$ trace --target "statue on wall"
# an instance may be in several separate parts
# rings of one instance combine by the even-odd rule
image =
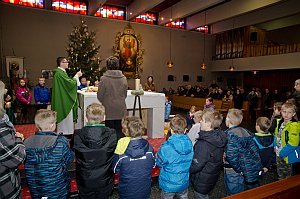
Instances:
[[[128,78],[139,78],[142,71],[141,64],[142,66],[143,60],[142,56],[144,53],[144,49],[141,48],[141,36],[135,34],[134,30],[130,24],[129,22],[125,27],[123,33],[119,32],[118,32],[115,40],[115,44],[113,47],[115,54],[115,56],[119,58],[120,62],[120,67],[123,72],[124,75]]]

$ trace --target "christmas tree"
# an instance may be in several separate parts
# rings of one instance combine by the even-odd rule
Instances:
[[[92,82],[99,79],[99,77],[103,74],[103,70],[100,69],[100,64],[101,60],[97,57],[100,46],[95,45],[95,40],[96,32],[88,32],[88,27],[82,19],[80,24],[74,27],[74,28],[70,35],[68,36],[69,42],[66,50],[68,54],[69,65],[69,69],[67,71],[69,76],[72,77],[80,70],[87,79]]]

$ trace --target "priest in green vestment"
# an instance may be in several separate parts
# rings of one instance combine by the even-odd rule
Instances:
[[[78,103],[77,96],[77,86],[78,78],[82,75],[81,71],[77,72],[74,78],[70,78],[66,72],[66,70],[68,67],[68,60],[64,57],[57,57],[57,68],[53,70],[53,76],[52,99],[52,103],[51,107],[53,111],[57,112],[57,132],[63,132],[63,134],[73,134],[74,130],[74,124],[77,120]]]

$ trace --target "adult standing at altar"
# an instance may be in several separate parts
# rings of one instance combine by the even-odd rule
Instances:
[[[156,89],[155,88],[154,79],[153,81],[153,76],[148,76],[147,79],[147,81],[144,86],[144,90],[146,91],[150,91],[151,92],[152,91],[153,93]]]
[[[57,132],[63,132],[63,134],[74,134],[74,124],[77,120],[78,101],[77,98],[77,86],[78,78],[82,76],[81,70],[71,79],[66,72],[66,70],[68,67],[68,60],[64,57],[57,57],[57,68],[53,70],[53,78],[52,99],[52,103],[51,107],[53,111],[57,112]]]
[[[122,118],[126,115],[127,110],[125,100],[127,96],[127,90],[128,86],[126,77],[123,74],[121,70],[119,70],[119,59],[115,57],[111,56],[106,59],[106,64],[107,70],[100,79],[97,95],[98,100],[102,103],[105,108],[105,112],[106,116],[105,125],[116,130],[119,140],[119,138],[123,137],[122,130],[121,122]]]

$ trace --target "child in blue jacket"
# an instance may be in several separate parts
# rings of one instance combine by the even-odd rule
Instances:
[[[169,120],[170,115],[171,111],[172,102],[170,100],[169,102],[168,96],[165,96],[165,109],[164,118],[165,122],[168,122]]]
[[[42,109],[37,112],[35,119],[35,124],[40,131],[35,133],[36,134],[26,139],[24,143],[26,148],[26,157],[25,164],[26,178],[32,199],[40,199],[44,197],[54,199],[66,199],[68,194],[70,191],[70,179],[67,167],[74,159],[74,155],[72,151],[69,147],[69,141],[61,134],[55,133],[56,125],[56,113],[53,111]]]
[[[171,198],[175,196],[184,199],[188,199],[189,175],[189,171],[194,154],[193,150],[193,146],[191,141],[185,133],[186,129],[186,120],[182,117],[177,115],[170,121],[171,137],[167,141],[163,143],[157,154],[156,162],[159,167],[161,167],[159,178],[159,187],[162,189],[161,196],[162,199],[167,198]]]
[[[49,88],[45,86],[45,79],[44,77],[40,77],[39,79],[39,83],[34,87],[34,95],[35,103],[40,105],[39,109],[40,108],[46,109],[47,107],[48,104],[49,106],[51,99],[51,97]]]
[[[118,187],[119,195],[121,199],[150,199],[151,187],[151,175],[152,169],[155,165],[155,161],[154,152],[152,146],[148,143],[149,142],[141,137],[144,135],[144,126],[140,118],[132,116],[130,117],[126,117],[122,119],[122,130],[126,137],[122,138],[118,141],[117,147],[115,151],[115,156],[113,162],[113,170],[115,173],[119,173],[119,183]]]
[[[226,119],[226,125],[228,128],[225,132],[228,141],[227,145],[225,149],[225,153],[224,174],[225,187],[228,195],[239,193],[245,190],[243,188],[250,189],[259,186],[258,180],[262,172],[262,168],[261,161],[259,154],[259,150],[253,139],[253,137],[248,130],[239,126],[243,119],[243,114],[241,110],[237,109],[229,109]]]

